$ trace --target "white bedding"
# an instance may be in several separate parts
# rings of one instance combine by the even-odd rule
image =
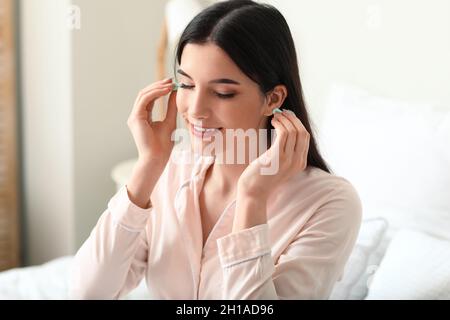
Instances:
[[[72,257],[69,256],[56,259],[42,265],[22,268],[16,268],[0,273],[0,299],[67,299],[67,277]]]
[[[68,282],[69,272],[73,258],[72,256],[64,256],[41,265],[22,268],[17,268],[6,271],[0,273],[0,299],[7,300],[15,299],[16,300],[34,300],[38,299],[47,300],[68,300]],[[128,294],[124,299],[131,299],[135,300],[148,299],[146,284],[144,279],[139,286]]]

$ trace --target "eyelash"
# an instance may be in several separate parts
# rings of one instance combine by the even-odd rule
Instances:
[[[216,96],[222,99],[230,99],[234,97],[236,95],[234,94],[222,94],[215,92]],[[194,88],[194,86],[190,86],[180,83],[178,88],[187,89],[189,90]]]

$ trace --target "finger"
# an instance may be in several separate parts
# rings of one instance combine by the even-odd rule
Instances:
[[[280,154],[280,150],[282,150],[285,142],[285,139],[284,134],[280,133],[284,130],[284,127],[274,118],[272,118],[271,123],[275,129],[275,137],[270,147],[262,153],[259,157],[260,164],[265,165],[267,165],[271,163],[271,161],[277,157],[278,157],[279,160]]]
[[[132,115],[138,117],[148,117],[148,114],[151,114],[154,103],[154,101],[158,98],[167,94],[171,91],[171,87],[163,87],[161,88],[152,90],[147,93],[142,95],[137,101],[132,111]]]
[[[288,134],[287,133],[286,129],[283,125],[278,119],[278,118],[274,116],[271,121],[272,124],[276,131],[276,137],[274,142],[274,146],[276,143],[279,151],[279,153],[283,152],[286,142]],[[270,150],[272,147],[268,149]]]
[[[286,153],[292,154],[294,153],[295,143],[296,143],[297,131],[295,127],[291,122],[286,116],[285,112],[281,113],[277,113],[276,117],[282,124],[286,129],[288,135],[284,151]]]
[[[289,120],[290,120],[297,130],[297,137],[296,144],[294,152],[300,155],[301,154],[305,147],[304,145],[306,140],[309,140],[309,134],[304,126],[298,117],[292,111],[288,110],[286,110],[286,115]]]
[[[305,144],[303,148],[298,148],[301,149],[302,156],[301,159],[303,160],[302,163],[304,167],[302,168],[306,168],[308,165],[308,156],[309,152],[310,136],[308,132],[307,138],[305,140]]]
[[[141,96],[150,92],[153,90],[163,89],[167,88],[171,88],[173,87],[173,83],[171,82],[167,82],[169,83],[161,84],[155,84],[150,87],[147,89],[145,89],[141,90],[140,95]]]
[[[309,151],[309,147],[310,135],[298,117],[292,112],[286,112],[288,117],[297,129],[297,139],[295,148],[294,152],[296,156],[300,163],[307,165],[307,156]]]
[[[167,94],[171,91],[171,86],[169,85],[165,85],[167,86],[156,87],[151,90],[147,92],[142,94],[139,98],[137,102],[138,106],[140,106],[144,105],[144,107],[148,107],[148,103],[146,104],[144,103],[149,101],[147,100],[153,100],[152,102],[157,99]]]
[[[166,78],[168,79],[161,80],[153,83],[147,86],[140,90],[140,95],[144,94],[148,92],[153,89],[159,88],[163,86],[167,86],[172,84],[172,78]]]
[[[283,110],[286,117],[290,120],[292,124],[295,128],[297,132],[296,131],[297,140],[296,138],[295,148],[294,152],[301,152],[303,149],[303,142],[305,134],[307,131],[303,124],[293,111],[289,110]]]
[[[146,94],[150,93],[153,90],[165,89],[166,88],[172,87],[172,82],[169,82],[164,84],[160,83],[154,83],[145,88],[141,90],[137,96],[135,102],[135,106],[141,98]]]

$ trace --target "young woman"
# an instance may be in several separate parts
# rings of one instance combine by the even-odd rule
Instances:
[[[217,3],[205,9],[192,20],[181,36],[177,50],[179,90],[174,92],[172,79],[152,83],[140,92],[127,122],[138,149],[139,159],[128,182],[112,198],[89,237],[77,252],[71,278],[71,297],[84,299],[116,299],[124,296],[139,284],[145,275],[150,297],[157,299],[326,299],[341,276],[359,231],[362,207],[357,192],[348,181],[331,173],[318,150],[303,97],[294,43],[286,20],[274,7],[250,1],[231,1]],[[186,149],[175,148],[172,136],[176,126],[177,112],[184,119],[192,146]],[[159,122],[148,121],[155,100],[169,94],[166,118]],[[233,144],[241,132],[268,132],[268,140],[262,135],[246,136],[250,141],[256,137],[259,146],[264,146],[252,158],[251,144]],[[230,151],[244,154],[245,161],[216,161]],[[264,174],[262,169],[274,163],[275,170]],[[219,140],[212,152],[206,152],[206,146]]]

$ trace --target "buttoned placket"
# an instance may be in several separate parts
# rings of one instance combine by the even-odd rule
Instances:
[[[196,299],[200,299],[199,298],[200,291],[202,287],[202,269],[203,263],[209,251],[212,251],[213,247],[212,246],[216,245],[215,239],[216,241],[220,236],[224,236],[226,232],[226,227],[231,225],[229,220],[233,218],[234,214],[229,214],[230,211],[235,212],[232,209],[234,205],[236,200],[233,200],[228,204],[220,215],[218,219],[209,234],[206,240],[204,245],[201,249],[201,253],[197,277],[196,289]],[[202,230],[201,225],[201,215],[200,211],[199,200],[200,194],[203,188],[205,180],[206,172],[213,162],[213,161],[206,164],[195,178],[195,182],[193,185],[194,190],[193,195],[194,195],[194,199],[195,216],[199,218],[197,220],[200,224],[200,230]],[[201,239],[203,239],[203,235],[200,233]],[[221,270],[216,270],[219,272]]]

